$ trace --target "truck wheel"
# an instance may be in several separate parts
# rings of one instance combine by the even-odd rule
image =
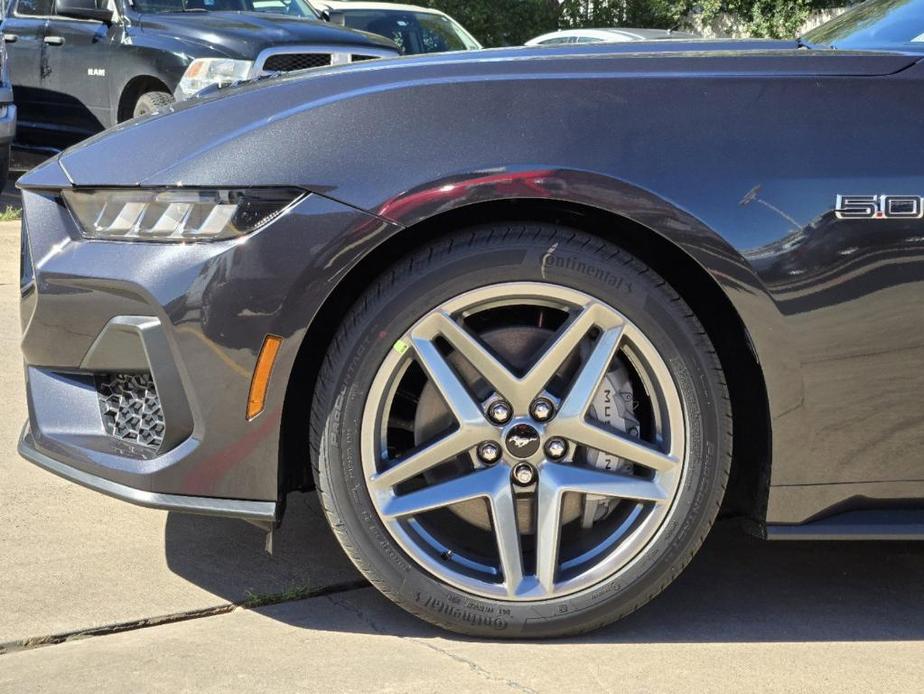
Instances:
[[[172,95],[166,92],[152,91],[144,94],[137,100],[133,112],[133,117],[140,117],[154,112],[175,102]]]

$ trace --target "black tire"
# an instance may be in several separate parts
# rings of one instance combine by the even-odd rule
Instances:
[[[619,619],[648,602],[674,580],[698,550],[711,527],[722,501],[731,463],[732,421],[728,395],[719,360],[699,320],[671,287],[642,262],[616,246],[581,232],[553,225],[483,226],[441,240],[404,259],[375,280],[346,316],[326,356],[317,383],[311,418],[312,457],[317,488],[330,524],[349,557],[374,586],[404,609],[440,627],[470,635],[510,638],[563,636],[588,631]],[[396,339],[431,308],[465,291],[501,281],[552,281],[604,300],[640,327],[669,364],[688,422],[686,472],[670,518],[656,539],[633,563],[589,589],[541,602],[503,601],[469,594],[436,579],[417,565],[395,542],[377,515],[367,488],[357,443],[365,396],[380,365]],[[560,264],[545,261],[552,245]]]
[[[2,181],[2,187],[5,187],[8,181],[10,168],[11,154],[11,145],[8,144],[0,148],[0,181]]]
[[[171,93],[158,91],[151,91],[141,95],[136,102],[133,111],[133,117],[137,118],[154,112],[175,102]]]

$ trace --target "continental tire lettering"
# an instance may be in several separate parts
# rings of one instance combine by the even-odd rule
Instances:
[[[499,631],[504,630],[509,626],[508,622],[501,618],[489,615],[478,614],[440,600],[430,597],[424,602],[424,606],[439,613],[467,623],[473,626],[489,626]]]
[[[579,273],[598,280],[618,289],[624,289],[628,292],[632,293],[632,284],[621,277],[614,275],[606,269],[594,264],[587,263],[572,256],[566,257],[549,253],[543,256],[542,263],[544,268],[553,267]]]

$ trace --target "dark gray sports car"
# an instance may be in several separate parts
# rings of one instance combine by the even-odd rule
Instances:
[[[241,517],[271,529],[282,520],[287,494],[316,486],[336,535],[355,564],[384,594],[415,614],[457,632],[510,637],[560,635],[594,628],[633,611],[666,587],[693,557],[719,512],[744,518],[752,531],[770,539],[924,538],[924,313],[924,168],[917,142],[924,126],[924,0],[872,0],[797,42],[643,42],[621,45],[503,50],[370,62],[223,89],[112,130],[66,152],[23,178],[22,324],[30,416],[19,449],[30,461],[77,482],[144,506]]]

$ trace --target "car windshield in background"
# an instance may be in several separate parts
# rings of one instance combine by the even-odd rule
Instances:
[[[204,11],[256,12],[285,15],[296,17],[318,18],[317,14],[305,0],[133,0],[133,7],[143,13],[199,12]]]
[[[893,50],[897,49],[924,50],[924,0],[869,0],[806,34],[804,40],[809,46],[862,50]]]
[[[403,54],[411,54],[480,49],[480,44],[452,19],[444,15],[422,12],[396,12],[384,11],[344,10],[344,26],[384,36],[395,42]]]

